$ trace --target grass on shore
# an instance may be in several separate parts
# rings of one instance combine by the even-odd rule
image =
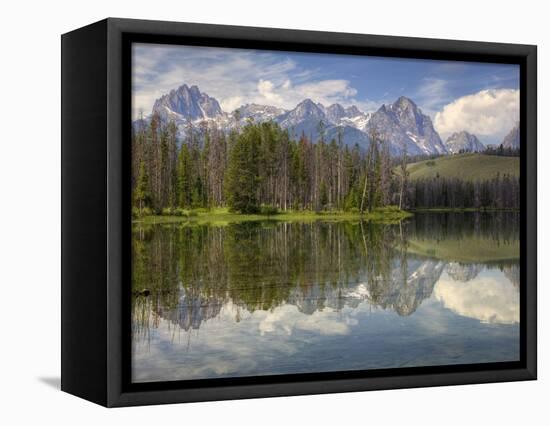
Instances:
[[[370,221],[378,223],[396,223],[412,215],[411,213],[401,210],[393,206],[373,210],[371,213],[361,214],[357,212],[331,211],[329,212],[299,211],[284,211],[273,214],[242,214],[231,212],[226,208],[218,208],[198,212],[194,215],[184,216],[162,215],[153,215],[140,217],[133,220],[134,223],[151,224],[174,223],[205,224],[214,224],[220,226],[238,222],[257,221],[264,221],[268,220],[277,221],[299,221],[303,222],[318,221],[361,220]]]

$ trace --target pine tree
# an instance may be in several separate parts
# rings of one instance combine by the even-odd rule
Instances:
[[[325,182],[324,181],[321,183],[320,190],[320,198],[319,200],[321,209],[322,209],[327,205],[328,201],[327,186]]]
[[[405,144],[403,144],[402,151],[400,166],[400,180],[399,203],[399,209],[402,209],[406,204],[406,199],[408,180],[409,172],[407,169],[407,148]]]
[[[191,170],[192,172],[190,154],[187,144],[183,144],[178,154],[176,177],[177,175],[177,187],[176,196],[178,205],[182,208],[186,208],[191,207],[192,201],[192,191]]]
[[[147,206],[150,202],[149,179],[145,165],[143,159],[140,163],[137,183],[134,192],[134,197],[135,201],[138,205],[140,215],[142,214],[143,208]]]
[[[255,213],[259,209],[257,185],[259,180],[258,159],[258,142],[260,138],[260,133],[258,127],[250,124],[243,129],[243,132],[237,139],[230,154],[226,178],[226,196],[229,207],[233,210],[242,213]]]
[[[369,188],[368,193],[368,211],[370,212],[380,206],[382,197],[381,190],[381,162],[379,146],[379,140],[375,137],[371,142],[368,156],[370,157],[367,163],[371,166],[367,172],[369,175],[369,179],[368,184]]]

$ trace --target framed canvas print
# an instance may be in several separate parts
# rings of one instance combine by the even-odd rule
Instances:
[[[107,19],[62,36],[62,389],[105,406],[118,406],[536,379],[536,46],[116,19]]]

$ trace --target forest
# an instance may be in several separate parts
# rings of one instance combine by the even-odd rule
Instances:
[[[155,215],[176,215],[185,210],[227,207],[233,212],[246,214],[285,211],[334,211],[360,213],[369,212],[385,206],[396,206],[401,209],[444,208],[519,209],[519,178],[507,175],[498,175],[491,180],[470,182],[440,176],[412,181],[406,167],[412,160],[404,149],[399,157],[391,157],[388,143],[373,132],[368,149],[345,146],[341,132],[336,138],[326,140],[323,122],[318,125],[318,141],[302,133],[300,140],[291,140],[287,131],[274,122],[255,123],[251,120],[227,133],[206,122],[198,126],[188,125],[183,140],[178,140],[178,130],[174,122],[164,123],[154,114],[149,121],[140,120],[132,132],[132,187],[134,216]]]

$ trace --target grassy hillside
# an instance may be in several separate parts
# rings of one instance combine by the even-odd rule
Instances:
[[[449,239],[445,240],[427,239],[417,240],[413,239],[409,240],[408,251],[412,253],[432,257],[446,261],[461,262],[485,262],[494,261],[515,260],[519,258],[519,240],[497,243],[492,239],[480,237],[465,237],[460,239]]]
[[[426,160],[409,164],[408,169],[412,180],[435,177],[438,173],[440,177],[452,177],[467,180],[485,180],[493,178],[499,172],[501,175],[508,174],[515,176],[519,176],[519,157],[507,157],[473,153],[471,154],[462,154],[446,156],[431,160]]]

